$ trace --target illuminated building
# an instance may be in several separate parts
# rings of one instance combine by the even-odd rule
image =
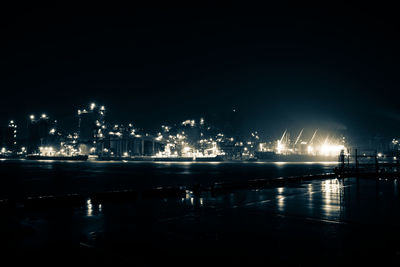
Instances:
[[[9,153],[16,152],[17,148],[17,134],[18,130],[15,121],[11,120],[6,127],[1,127],[0,130],[0,147],[2,151],[2,153]]]
[[[103,140],[105,136],[105,131],[106,127],[105,122],[105,106],[99,106],[95,103],[91,103],[87,109],[78,110],[78,132],[80,149],[82,154],[89,154],[95,152],[98,145],[98,142]]]
[[[196,158],[219,156],[229,160],[250,160],[268,158],[272,158],[279,154],[279,159],[285,159],[290,160],[290,156],[300,159],[296,156],[318,157],[334,157],[347,150],[348,145],[343,135],[339,138],[329,133],[324,134],[316,130],[307,134],[302,128],[291,140],[289,131],[285,130],[282,136],[276,141],[261,140],[258,131],[252,131],[246,136],[228,134],[220,128],[215,127],[205,122],[204,117],[198,120],[188,119],[170,126],[162,125],[160,131],[152,134],[141,132],[130,123],[125,125],[117,124],[113,125],[105,123],[105,107],[92,103],[86,108],[77,111],[78,123],[78,132],[62,135],[57,129],[57,121],[51,121],[47,114],[32,114],[28,116],[27,135],[25,150],[29,154],[56,155],[89,155],[93,158],[100,157],[140,157],[144,156]],[[17,148],[17,126],[11,120],[7,127],[3,127],[0,132],[1,150],[6,151],[22,151],[22,148]],[[391,146],[394,155],[400,151],[398,139],[393,139]]]
[[[28,121],[28,141],[27,150],[28,154],[36,153],[40,153],[40,147],[46,147],[50,146],[57,147],[59,146],[57,131],[56,132],[57,126],[57,121],[51,121],[47,114],[41,114],[36,120],[34,115],[30,115]]]
[[[390,143],[387,155],[390,156],[395,157],[396,159],[400,158],[400,139],[393,138]],[[384,151],[383,149],[379,151]]]
[[[97,155],[98,154],[104,157],[123,157],[146,156],[150,156],[154,155],[164,148],[163,140],[159,136],[156,138],[153,136],[146,134],[140,134],[137,129],[134,128],[132,124],[128,124],[127,126],[123,125],[114,125],[112,128],[111,126],[109,131],[105,133],[105,136],[98,147]]]

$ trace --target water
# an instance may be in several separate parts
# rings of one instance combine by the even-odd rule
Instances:
[[[189,193],[182,197],[139,199],[137,200],[96,202],[89,198],[79,205],[68,205],[36,207],[22,206],[1,209],[0,232],[0,258],[31,263],[108,264],[112,265],[159,266],[173,262],[174,266],[189,265],[193,266],[228,265],[248,266],[252,264],[261,265],[323,266],[352,264],[357,265],[379,261],[381,266],[400,265],[400,232],[400,189],[398,180],[360,180],[350,178],[344,180],[328,179],[294,183],[284,186],[214,192]],[[207,163],[73,162],[0,161],[2,195],[7,196],[72,192],[108,191],[114,189],[136,189],[172,185],[206,184],[218,181],[229,181],[330,172],[337,163]]]
[[[187,186],[198,184],[206,186],[216,182],[235,181],[255,179],[294,176],[312,174],[330,173],[337,164],[336,162],[328,162],[312,163],[308,162],[298,163],[270,162],[266,163],[252,162],[221,162],[215,163],[183,162],[93,162],[58,161],[4,160],[0,160],[0,198],[20,198],[28,196],[79,193],[88,193],[118,190],[138,190],[163,186]]]
[[[1,214],[0,235],[3,241],[0,245],[0,257],[10,257],[14,260],[42,263],[63,262],[89,264],[126,264],[138,266],[159,266],[172,263],[176,266],[207,266],[211,265],[248,266],[252,264],[261,265],[320,266],[353,264],[357,265],[379,261],[383,267],[394,262],[397,267],[400,262],[399,230],[400,222],[399,188],[396,181],[379,180],[379,186],[374,180],[362,180],[358,182],[353,178],[344,181],[335,179],[309,181],[289,186],[215,193],[204,192],[199,195],[188,194],[181,198],[157,198],[141,200],[96,203],[89,199],[80,206],[65,206],[29,208],[21,207]]]

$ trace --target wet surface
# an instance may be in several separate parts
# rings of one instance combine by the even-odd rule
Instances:
[[[359,180],[351,178],[343,180],[331,179],[305,182],[289,186],[217,193],[203,192],[198,195],[188,192],[183,198],[156,198],[144,200],[97,202],[87,198],[85,205],[76,207],[61,207],[28,209],[23,207],[2,211],[1,231],[3,252],[17,260],[26,259],[41,262],[48,262],[56,256],[57,261],[92,263],[132,263],[141,266],[173,263],[177,265],[242,265],[271,263],[275,265],[314,265],[321,266],[352,263],[357,264],[373,263],[376,259],[385,265],[400,263],[400,215],[399,186],[397,180]]]

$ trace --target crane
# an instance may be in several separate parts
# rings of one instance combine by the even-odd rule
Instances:
[[[300,132],[297,138],[296,139],[294,146],[295,145],[296,145],[300,139],[301,136],[303,132],[304,128],[300,131]]]
[[[313,144],[312,143],[315,137],[318,130],[319,129],[315,130],[315,131],[312,137],[309,142],[309,144]]]

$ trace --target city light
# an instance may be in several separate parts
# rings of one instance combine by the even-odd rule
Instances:
[[[191,152],[192,148],[190,147],[184,147],[183,150],[183,154],[188,154],[190,150]]]
[[[326,156],[332,156],[339,155],[341,151],[345,149],[346,148],[342,145],[334,144],[324,144],[321,146],[320,153],[321,155]]]
[[[281,140],[278,140],[277,143],[277,153],[280,154],[282,153],[285,148],[285,145],[281,143]]]
[[[283,162],[296,156],[298,161],[304,156],[304,160],[311,161],[320,157],[326,157],[322,160],[337,160],[337,156],[343,151],[347,151],[348,140],[343,136],[336,136],[330,133],[322,133],[316,129],[311,132],[306,129],[302,129],[293,136],[288,130],[284,131],[280,138],[275,141],[262,138],[258,131],[249,131],[247,136],[231,136],[212,125],[206,124],[204,117],[197,120],[192,118],[184,120],[179,123],[172,123],[171,126],[161,125],[161,130],[150,133],[134,127],[134,123],[111,123],[105,121],[104,114],[100,112],[106,110],[105,106],[98,106],[94,103],[89,103],[90,109],[78,109],[77,124],[79,128],[77,132],[63,133],[57,130],[57,120],[51,121],[46,113],[41,114],[40,118],[45,120],[36,121],[33,113],[28,118],[32,121],[28,125],[28,143],[21,142],[26,148],[23,152],[27,155],[56,156],[68,156],[85,155],[93,157],[136,158],[150,156],[164,159],[189,158],[198,159],[222,157],[228,160],[276,160]],[[10,144],[2,154],[22,153],[22,149],[16,146],[18,138],[16,121],[10,120],[8,126],[10,130]],[[394,149],[400,150],[398,139],[394,138],[390,143]],[[384,152],[379,152],[376,157],[386,157]]]
[[[54,148],[50,146],[45,146],[47,147],[39,147],[40,155],[47,156],[54,156],[56,152]]]

